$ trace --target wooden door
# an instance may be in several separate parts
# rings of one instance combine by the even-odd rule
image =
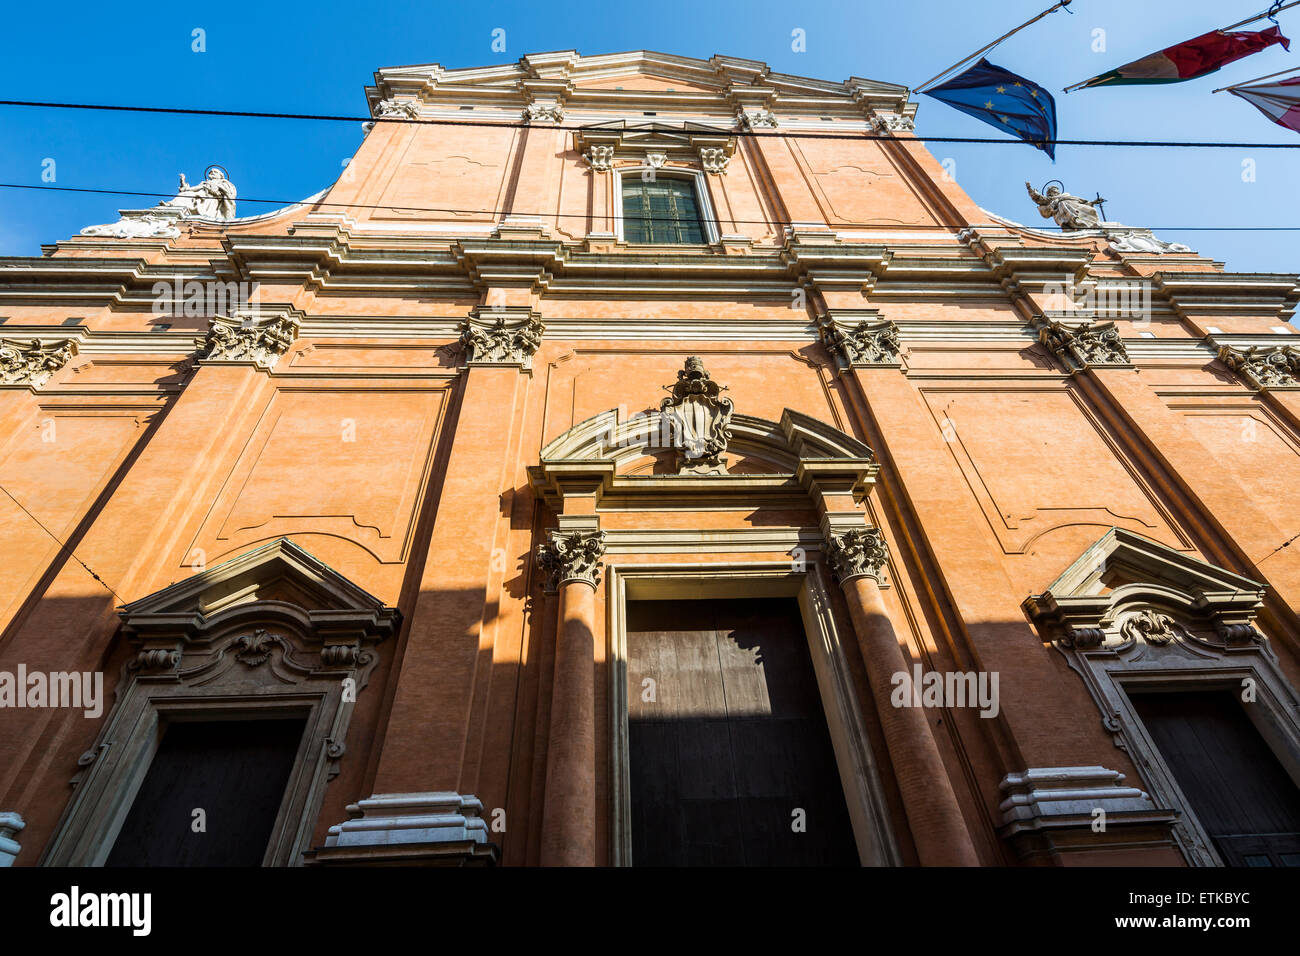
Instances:
[[[632,856],[633,865],[857,865],[859,861],[799,610],[793,599],[629,602],[627,635]]]
[[[1300,866],[1300,792],[1231,691],[1131,694],[1133,705],[1200,822],[1229,866]]]
[[[107,866],[261,866],[302,737],[305,721],[301,719],[175,722],[166,727],[157,752],[107,860]],[[194,831],[195,809],[204,810],[204,832]]]

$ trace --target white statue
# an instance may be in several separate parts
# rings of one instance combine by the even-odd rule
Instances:
[[[214,166],[209,168],[205,180],[195,185],[188,184],[184,174],[180,174],[180,187],[177,196],[160,204],[162,206],[180,208],[186,216],[216,220],[229,220],[235,218],[235,207],[236,189],[220,168]]]
[[[1061,187],[1054,185],[1048,186],[1046,194],[1038,193],[1030,183],[1025,182],[1030,198],[1037,204],[1041,217],[1053,219],[1064,230],[1099,229],[1100,221],[1096,206],[1106,202],[1101,198],[1087,200],[1062,191]]]
[[[1173,253],[1188,253],[1192,251],[1189,246],[1179,243],[1166,242],[1158,239],[1148,230],[1107,230],[1110,239],[1110,248],[1119,252],[1156,254]]]

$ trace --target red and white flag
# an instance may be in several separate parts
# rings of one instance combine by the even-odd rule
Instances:
[[[1300,132],[1300,75],[1275,81],[1229,88],[1230,92],[1240,97],[1253,105],[1277,124],[1296,132]]]
[[[1194,79],[1215,71],[1227,64],[1277,44],[1289,50],[1289,40],[1275,27],[1256,32],[1229,32],[1217,30],[1172,46],[1067,88],[1067,91],[1105,85],[1171,83]]]

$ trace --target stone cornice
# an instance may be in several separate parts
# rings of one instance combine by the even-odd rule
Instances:
[[[1271,319],[1286,320],[1293,314],[1300,300],[1300,278],[1292,274],[1200,272],[1157,272],[1150,277],[1158,293],[1167,299],[1175,313],[1184,318],[1199,316],[1211,318],[1230,315],[1261,316]]]

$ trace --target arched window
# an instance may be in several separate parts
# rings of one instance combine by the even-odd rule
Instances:
[[[661,176],[651,179],[629,176],[622,179],[623,238],[629,243],[703,244],[708,241],[701,211],[701,205],[697,197],[694,178],[689,179]]]

